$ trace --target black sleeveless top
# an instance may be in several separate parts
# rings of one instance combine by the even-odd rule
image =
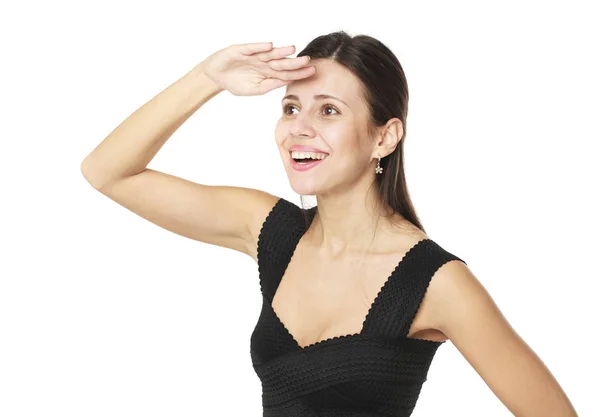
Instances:
[[[406,337],[434,273],[445,263],[452,260],[465,261],[446,251],[430,239],[421,240],[405,254],[380,290],[369,310],[359,333],[333,337],[302,347],[280,321],[272,307],[272,301],[297,244],[307,229],[302,210],[308,214],[310,222],[316,213],[313,209],[302,209],[290,201],[280,198],[265,219],[258,240],[257,254],[260,286],[263,298],[262,309],[250,341],[252,365],[262,384],[263,417],[330,416],[374,417],[379,416],[407,417],[412,413],[436,350],[443,342]]]

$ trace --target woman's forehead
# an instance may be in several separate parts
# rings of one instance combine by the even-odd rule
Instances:
[[[305,103],[326,99],[338,99],[347,107],[354,110],[358,109],[362,104],[360,96],[361,90],[361,86],[360,82],[354,74],[344,66],[330,59],[315,59],[313,63],[317,66],[317,70],[315,74],[309,77],[293,81],[287,85],[283,99],[287,98]]]

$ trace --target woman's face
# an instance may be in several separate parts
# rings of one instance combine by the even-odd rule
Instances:
[[[281,104],[281,116],[276,125],[275,138],[291,185],[295,192],[302,195],[316,195],[344,189],[353,184],[362,176],[367,175],[367,169],[373,161],[373,143],[367,136],[368,109],[360,97],[361,87],[359,80],[343,66],[328,59],[316,59],[312,62],[316,67],[316,73],[312,76],[288,84],[284,98]],[[295,145],[305,145],[314,147],[329,155],[315,166],[307,170],[295,170],[292,164],[290,148]],[[317,97],[320,95],[329,95],[334,97]]]

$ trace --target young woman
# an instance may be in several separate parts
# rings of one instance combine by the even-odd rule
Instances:
[[[263,387],[264,416],[410,416],[438,346],[450,340],[512,413],[519,416],[576,416],[576,412],[556,380],[529,346],[518,336],[463,260],[444,249],[426,235],[410,200],[404,175],[403,152],[408,104],[407,81],[399,61],[389,49],[372,37],[337,32],[315,38],[296,58],[288,58],[295,47],[274,48],[272,43],[235,44],[214,53],[127,118],[82,162],[82,173],[92,186],[121,205],[164,228],[195,240],[243,252],[257,261],[264,305],[251,339],[251,358]],[[300,195],[316,195],[317,206],[307,209],[263,191],[239,187],[205,186],[146,168],[148,164],[177,128],[214,95],[225,90],[240,96],[259,95],[287,85],[281,116],[275,128],[276,143],[292,188]]]

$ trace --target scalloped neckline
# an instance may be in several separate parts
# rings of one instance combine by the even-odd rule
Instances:
[[[308,345],[302,346],[279,317],[273,307],[272,302],[281,282],[297,248],[300,241],[306,232],[306,229],[297,240],[291,255],[289,258],[273,292],[273,296],[271,300],[265,297],[265,302],[269,307],[275,318],[277,323],[285,332],[298,350],[303,351],[315,347],[327,344],[327,343],[342,339],[349,339],[364,336],[365,324],[369,318],[375,306],[380,299],[383,291],[387,288],[394,277],[398,274],[401,267],[404,263],[409,255],[419,247],[421,247],[425,242],[432,241],[430,238],[424,238],[418,241],[405,252],[400,259],[393,270],[388,276],[372,302],[364,318],[359,332],[350,334],[334,336],[314,342]],[[418,342],[424,342],[431,345],[438,345],[445,342],[415,338],[411,338],[407,336],[399,336],[400,339]]]

